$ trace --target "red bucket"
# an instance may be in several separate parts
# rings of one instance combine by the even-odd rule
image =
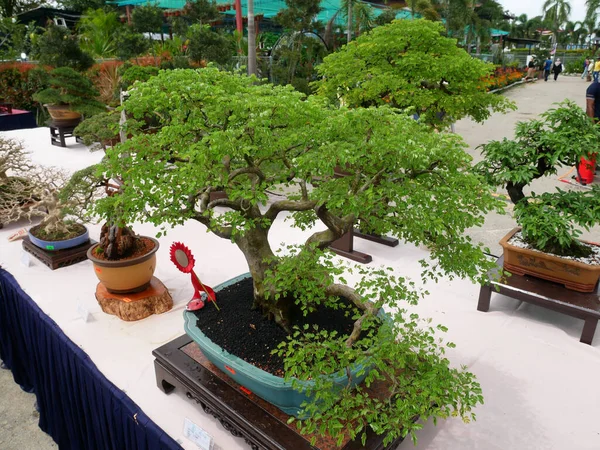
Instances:
[[[589,160],[581,156],[580,162],[578,166],[576,181],[584,185],[593,183],[594,179],[596,163],[596,153],[595,153],[588,156]]]

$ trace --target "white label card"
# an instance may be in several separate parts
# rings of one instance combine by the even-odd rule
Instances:
[[[185,418],[184,423],[184,428],[183,433],[185,437],[196,444],[200,449],[205,450],[213,450],[213,439],[210,435],[197,425],[187,418]]]

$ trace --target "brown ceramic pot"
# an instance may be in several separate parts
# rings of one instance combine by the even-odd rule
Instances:
[[[587,264],[529,249],[519,248],[508,243],[514,234],[521,230],[517,227],[510,231],[500,242],[504,250],[504,269],[515,275],[530,275],[562,284],[568,289],[583,292],[593,292],[600,277],[600,266]],[[596,244],[585,242],[592,245]]]
[[[99,244],[95,244],[88,250],[87,255],[93,264],[95,273],[98,278],[104,285],[109,292],[117,294],[140,292],[146,289],[150,284],[156,265],[156,253],[159,247],[159,242],[154,238],[143,236],[145,238],[152,240],[155,244],[153,249],[146,254],[135,258],[123,260],[103,260],[95,257],[95,250]]]
[[[51,105],[47,104],[43,106],[45,106],[49,113],[53,121],[57,125],[68,125],[75,124],[81,120],[82,116],[80,113],[70,110],[70,105]]]

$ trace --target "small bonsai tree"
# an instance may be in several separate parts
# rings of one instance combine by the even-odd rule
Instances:
[[[504,111],[512,105],[506,98],[487,94],[484,79],[494,71],[492,65],[471,57],[464,50],[457,47],[456,40],[443,36],[444,26],[440,23],[427,20],[397,20],[385,26],[381,26],[349,43],[339,51],[327,56],[317,69],[323,79],[315,83],[319,94],[349,107],[365,107],[387,105],[403,109],[410,108],[411,113],[419,114],[420,120],[440,128],[464,117],[470,117],[479,122],[488,118],[492,111]]]
[[[163,71],[133,91],[123,106],[131,117],[124,126],[132,138],[108,150],[102,167],[107,178],[127,173],[122,193],[96,202],[96,213],[117,224],[143,219],[163,228],[161,232],[194,219],[219,236],[235,243],[246,259],[254,283],[254,306],[289,332],[289,338],[278,351],[286,354],[286,376],[313,380],[319,405],[305,405],[310,418],[300,423],[302,432],[326,432],[341,439],[345,432],[364,436],[368,428],[386,436],[386,442],[420,428],[413,418],[461,416],[466,421],[473,419],[472,408],[482,400],[480,387],[470,373],[452,368],[434,337],[434,327],[419,321],[417,314],[407,314],[403,302],[416,303],[421,295],[407,280],[385,269],[360,268],[358,281],[351,286],[344,282],[343,267],[333,262],[326,247],[349,230],[359,216],[369,220],[371,229],[382,234],[391,232],[411,243],[429,245],[432,263],[424,262],[424,279],[441,275],[477,277],[490,267],[481,249],[462,234],[467,227],[481,225],[487,212],[499,206],[482,180],[470,172],[470,158],[459,135],[431,133],[429,128],[389,107],[348,110],[328,107],[320,98],[306,98],[292,88],[259,83],[255,78],[208,69]],[[294,302],[304,311],[325,307],[354,307],[357,311],[351,335],[293,328],[289,312]],[[278,254],[269,241],[269,232],[276,219],[287,213],[295,226],[305,229],[321,224],[302,245],[286,247],[286,254]],[[362,386],[335,388],[326,374],[341,372],[356,362],[372,368]],[[382,378],[390,381],[389,401],[373,398],[365,387]],[[154,117],[158,125],[152,134],[140,132],[147,116]],[[350,176],[335,178],[334,167],[341,163]],[[377,314],[385,307],[392,319],[382,324]],[[211,192],[224,191],[227,198],[211,199]],[[280,192],[282,197],[270,201],[269,192]]]
[[[82,114],[86,116],[90,116],[106,110],[105,106],[100,102],[96,98],[99,94],[92,84],[90,80],[83,75],[68,67],[63,67],[52,70],[49,82],[50,87],[40,91],[33,95],[33,99],[42,104],[65,105],[69,105],[71,110]]]
[[[558,255],[581,256],[589,254],[590,249],[581,245],[577,239],[581,232],[576,226],[588,228],[600,222],[600,190],[596,187],[584,192],[571,192],[558,189],[553,193],[536,194],[532,191],[528,196],[524,191],[534,180],[550,175],[555,175],[559,167],[577,165],[581,157],[596,149],[600,140],[600,130],[580,107],[568,100],[540,115],[541,119],[519,122],[516,127],[515,139],[489,142],[481,147],[484,160],[476,166],[492,185],[505,187],[511,200],[515,205],[515,218],[522,229],[521,233],[525,241],[537,250]]]
[[[87,119],[82,122],[74,129],[73,134],[81,138],[86,146],[90,147],[92,151],[101,149],[106,150],[107,147],[113,145],[119,141],[119,128],[120,114],[115,111],[101,113]]]

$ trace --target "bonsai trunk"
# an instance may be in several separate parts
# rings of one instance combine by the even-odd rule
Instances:
[[[515,204],[525,198],[523,191],[525,184],[519,183],[508,182],[506,186],[507,191],[510,198],[513,204]]]
[[[274,321],[288,332],[291,332],[290,310],[288,302],[283,298],[276,302],[272,299],[275,292],[273,287],[265,283],[265,274],[267,270],[275,267],[277,259],[270,247],[268,240],[268,229],[255,228],[249,231],[243,236],[236,238],[235,242],[243,253],[246,259],[253,280],[254,296],[253,309],[259,309],[260,308],[265,316]],[[270,295],[269,299],[266,298]]]

